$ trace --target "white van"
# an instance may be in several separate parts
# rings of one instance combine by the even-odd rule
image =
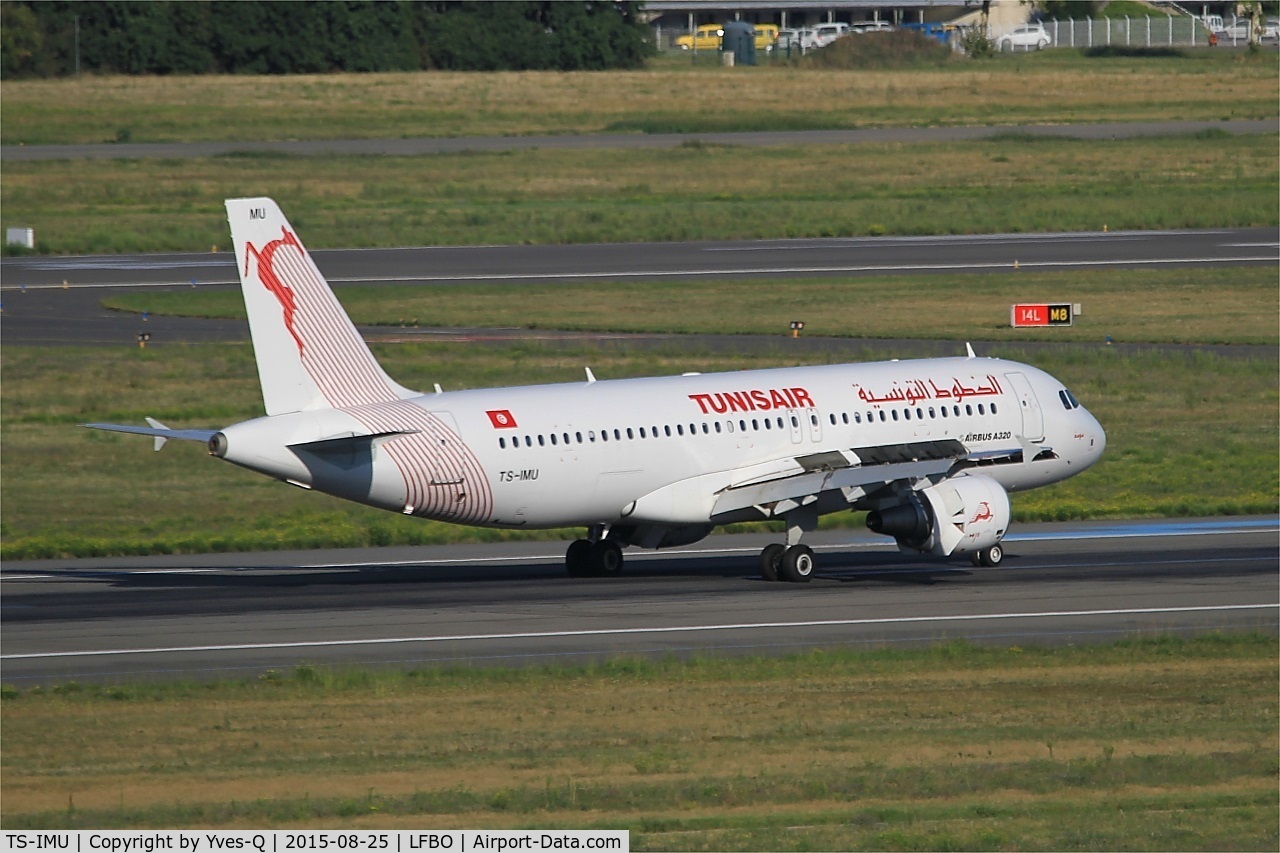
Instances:
[[[815,34],[815,42],[817,47],[825,47],[837,39],[849,33],[851,29],[847,23],[839,22],[825,23],[816,25],[812,28]]]

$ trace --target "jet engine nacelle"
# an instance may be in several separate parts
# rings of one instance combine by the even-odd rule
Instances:
[[[998,543],[1007,531],[1011,516],[1008,495],[1001,485],[989,477],[974,475],[958,477],[913,493],[903,503],[868,513],[867,525],[874,532],[895,537],[901,550],[927,553],[942,557],[982,550]]]

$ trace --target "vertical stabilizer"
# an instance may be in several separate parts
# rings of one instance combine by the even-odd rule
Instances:
[[[391,380],[381,368],[275,202],[269,198],[227,199],[226,205],[267,415],[274,415],[329,407],[340,408],[407,398],[414,395]]]

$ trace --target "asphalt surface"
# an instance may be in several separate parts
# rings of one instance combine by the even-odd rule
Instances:
[[[0,160],[10,162],[67,159],[122,159],[211,157],[248,152],[266,152],[299,156],[336,155],[359,155],[412,156],[469,151],[502,151],[540,149],[619,149],[670,148],[694,142],[730,146],[765,146],[831,144],[944,142],[1029,135],[1100,140],[1148,136],[1184,135],[1209,130],[1237,134],[1269,133],[1278,130],[1275,120],[1235,120],[1227,121],[1186,121],[1012,126],[876,128],[843,130],[666,134],[622,134],[338,140],[96,144],[66,145],[0,146]]]
[[[1280,228],[1250,228],[1221,230],[983,235],[534,246],[432,247],[368,250],[317,250],[312,253],[325,276],[339,288],[393,284],[424,286],[473,282],[520,284],[593,280],[637,287],[647,281],[836,276],[849,279],[902,274],[954,274],[1084,269],[1100,267],[1173,269],[1231,265],[1280,266]],[[103,309],[101,299],[110,294],[194,288],[238,288],[233,254],[223,253],[7,258],[0,264],[0,339],[7,345],[111,344],[135,346],[139,332],[151,334],[151,345],[249,339],[246,322],[135,315]],[[417,339],[489,342],[531,337],[526,330],[405,329],[378,327],[361,330],[378,340]],[[744,336],[681,336],[679,340],[712,349],[755,347],[761,342]],[[798,349],[819,347],[825,352],[856,352],[867,348],[869,341],[803,339],[786,345]],[[671,343],[675,336],[607,336],[538,332],[546,340],[608,339],[636,343]],[[893,350],[899,356],[954,351],[954,343]],[[762,339],[776,347],[779,337]],[[1231,348],[1232,352],[1248,352],[1256,348]]]
[[[1003,645],[1089,643],[1140,633],[1280,629],[1280,519],[1268,517],[1140,524],[1102,523],[1015,526],[1006,542],[1006,561],[997,569],[974,569],[965,561],[942,562],[901,556],[885,538],[858,531],[825,532],[807,537],[818,553],[818,573],[809,584],[766,583],[757,576],[757,555],[770,536],[722,536],[673,552],[629,552],[623,576],[609,579],[569,579],[562,566],[564,543],[544,543],[7,563],[0,570],[0,679],[18,687],[67,680],[104,682],[141,679],[242,677],[301,664],[398,666],[572,663],[617,655],[780,654],[808,648],[916,645],[956,638]]]

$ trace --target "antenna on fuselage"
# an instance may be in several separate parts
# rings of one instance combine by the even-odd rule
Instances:
[[[967,358],[972,359],[977,357],[970,343],[966,341],[966,348]]]

